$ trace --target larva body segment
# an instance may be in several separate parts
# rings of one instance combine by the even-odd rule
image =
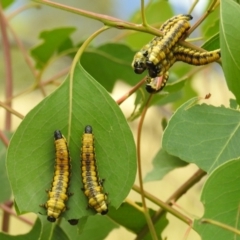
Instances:
[[[92,127],[88,125],[88,126],[85,127],[85,131],[82,137],[81,157],[82,171],[83,190],[88,199],[88,206],[94,209],[98,213],[103,214],[101,215],[107,214],[108,210],[107,201],[107,195],[103,190],[103,180],[100,180],[100,179],[97,172],[96,159],[94,145],[94,136],[92,132]]]
[[[47,209],[47,218],[49,222],[54,222],[58,219],[62,212],[66,211],[66,202],[69,196],[68,189],[70,181],[70,172],[71,168],[70,161],[70,157],[66,139],[59,130],[54,131],[55,147],[55,168],[53,180],[51,189],[47,191],[49,199],[45,204],[41,205]]]
[[[165,86],[169,77],[169,73],[167,72],[166,72],[162,75],[160,75],[154,78],[148,77],[147,76],[146,83],[146,91],[150,93],[156,93],[162,90]]]
[[[150,68],[154,68],[158,63],[164,59],[171,50],[171,49],[179,40],[183,35],[190,27],[190,25],[188,21],[182,20],[178,20],[180,21],[177,21],[157,44],[150,49],[150,54],[148,51],[148,56],[146,62],[147,67]]]
[[[207,51],[203,52],[193,49],[188,48],[184,46],[184,47],[180,45],[176,45],[173,49],[174,54],[176,57],[177,61],[182,61],[189,64],[198,66],[203,65],[205,65],[211,63],[220,59],[221,57],[220,49],[219,49],[212,51]]]

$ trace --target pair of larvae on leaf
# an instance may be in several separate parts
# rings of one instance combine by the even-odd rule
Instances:
[[[67,142],[65,138],[59,130],[55,130],[54,134],[56,154],[55,159],[55,167],[53,180],[51,189],[47,191],[49,199],[46,203],[39,206],[45,207],[47,211],[47,219],[51,222],[55,222],[59,217],[67,208],[66,204],[68,197],[72,195],[68,190],[70,182],[71,166],[70,161],[71,161],[68,147]],[[88,207],[94,208],[97,213],[101,213],[103,215],[108,212],[107,199],[107,194],[103,190],[103,180],[99,179],[97,171],[94,144],[94,138],[91,126],[86,126],[82,139],[81,155],[82,171],[83,190],[88,199]],[[68,221],[72,225],[76,225],[79,221],[76,219],[72,219]]]
[[[182,61],[189,64],[198,66],[203,65],[219,60],[221,56],[220,50],[216,50],[207,52],[203,52],[183,46],[181,46],[178,42],[186,33],[189,30],[190,26],[189,20],[193,19],[191,15],[186,15],[182,14],[173,17],[168,20],[161,26],[160,31],[162,31],[164,35],[160,37],[156,36],[138,52],[135,54],[132,66],[134,69],[135,73],[140,74],[147,69],[149,74],[146,80],[146,90],[151,93],[157,92],[163,89],[164,85],[165,86],[169,76],[168,69],[177,61]]]

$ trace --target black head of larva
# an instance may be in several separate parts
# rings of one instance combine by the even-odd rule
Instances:
[[[57,140],[63,138],[62,134],[59,130],[55,130],[54,132],[54,136],[55,140]]]
[[[89,125],[88,124],[85,128],[85,133],[91,134],[92,132],[92,127]]]
[[[153,93],[157,92],[156,89],[155,89],[150,85],[148,83],[145,87],[147,92],[149,93]]]
[[[71,219],[67,221],[72,225],[77,225],[79,220],[77,219]]]
[[[101,215],[104,215],[108,213],[108,209],[103,211],[102,210]]]
[[[190,20],[194,19],[193,18],[192,15],[188,14],[183,14],[183,16],[185,16]]]
[[[57,219],[51,216],[48,216],[47,219],[49,222],[55,222],[56,220]]]

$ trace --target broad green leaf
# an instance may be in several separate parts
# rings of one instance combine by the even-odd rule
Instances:
[[[62,215],[67,219],[77,219],[95,213],[90,209],[86,209],[87,205],[87,200],[82,191],[82,185],[80,163],[80,156],[81,140],[84,129],[86,125],[92,125],[95,138],[95,148],[97,159],[98,170],[100,178],[105,179],[104,184],[104,188],[108,195],[109,201],[111,205],[117,208],[127,196],[132,186],[135,179],[136,169],[136,157],[135,146],[132,134],[123,114],[118,106],[101,85],[100,85],[83,69],[81,65],[77,65],[74,71],[73,82],[68,78],[59,88],[28,113],[11,140],[7,156],[7,168],[8,174],[17,205],[20,212],[32,212],[45,214],[46,210],[38,206],[47,201],[47,195],[44,189],[49,189],[53,178],[55,151],[53,136],[54,130],[60,129],[67,138],[72,162],[72,172],[69,192],[74,193],[68,200],[67,205],[70,209]]]
[[[221,0],[221,8],[220,15],[221,19],[220,38],[221,52],[223,69],[225,77],[229,88],[235,96],[237,100],[238,104],[240,104],[240,58],[239,59],[240,53],[239,43],[240,41],[240,23],[239,19],[240,13],[240,5],[233,1],[225,0]]]
[[[217,49],[221,48],[220,47],[220,44],[219,33],[217,33],[214,35],[204,43],[201,47],[206,50],[211,51]]]
[[[74,239],[78,239],[87,240],[89,239],[94,240],[100,240],[105,239],[108,234],[115,228],[116,228],[120,227],[107,216],[103,216],[97,215],[95,216],[90,216],[88,217],[82,233],[77,236],[79,237]],[[72,227],[71,225],[69,228],[69,230],[71,226]]]
[[[165,150],[161,149],[160,149],[154,158],[152,163],[153,165],[153,169],[149,172],[147,174],[144,180],[145,182],[161,180],[166,174],[175,169],[179,167],[183,167],[187,165],[188,164],[177,157],[169,155]]]
[[[146,225],[146,219],[143,213],[128,203],[127,202],[122,204],[118,210],[111,208],[109,212],[109,216],[113,221],[126,228],[130,231],[136,234],[138,234]],[[154,225],[156,232],[159,237],[162,232],[166,227],[168,225],[168,221],[166,218],[166,214],[164,214]],[[152,239],[150,233],[143,237],[145,238],[140,238],[146,240],[151,240]],[[156,212],[149,208],[149,212],[150,216],[153,216]]]
[[[204,34],[204,36],[206,39],[209,38],[219,32],[219,7],[216,7],[213,12],[211,12],[204,21],[202,25],[201,23],[201,29]],[[208,3],[207,7],[208,8],[211,3],[209,1],[209,5]],[[206,9],[205,9],[206,12],[208,10]]]
[[[6,156],[6,146],[0,140],[0,178],[1,186],[0,203],[2,203],[10,199],[11,195],[11,190],[10,185],[7,174],[5,162]]]
[[[57,222],[52,224],[50,224],[48,220],[47,220],[45,216],[40,215],[38,216],[41,222],[41,233],[39,239],[40,240],[49,239],[53,239],[54,232],[55,232],[58,225],[58,223]],[[65,240],[65,238],[63,239]]]
[[[71,41],[69,37],[76,29],[72,27],[66,27],[64,28],[60,28],[41,32],[40,36],[39,36],[43,41],[44,42],[35,47],[31,50],[31,54],[34,59],[35,59],[36,63],[36,67],[41,69],[42,68],[46,65],[49,60],[56,52],[61,51],[64,49],[66,49],[66,45],[71,45]]]
[[[78,224],[74,226],[69,224],[69,222],[64,220],[63,218],[61,222],[60,221],[60,226],[64,232],[66,236],[70,239],[78,239],[80,234],[84,229],[88,221],[88,217],[84,217],[78,220]]]
[[[141,77],[143,76],[135,74],[131,66],[132,61],[135,53],[127,46],[123,44],[117,44],[109,43],[100,46],[96,48],[91,47],[84,53],[81,59],[82,66],[103,86],[110,92],[112,91],[113,87],[117,80],[121,80],[131,85],[134,85],[143,78]]]
[[[196,105],[197,98],[188,101],[177,110],[170,120],[167,127],[164,132],[162,146],[171,155],[176,156],[185,161],[188,162],[194,163],[202,169],[208,172],[212,171],[221,164],[225,162],[240,156],[239,140],[240,138],[240,112],[233,109],[229,109],[224,107],[216,107],[204,104]]]
[[[215,239],[222,240],[239,240],[240,236],[220,227],[210,224],[202,224],[201,221],[203,219],[211,219],[225,224],[238,229],[240,228],[239,206],[240,202],[240,174],[239,176],[240,168],[240,159],[232,160],[224,164],[223,164],[213,171],[205,183],[201,196],[201,200],[204,206],[205,210],[204,214],[202,218],[194,221],[194,228],[201,236],[203,240]]]
[[[39,237],[41,233],[42,228],[41,223],[39,219],[37,219],[34,225],[29,233],[20,235],[15,235],[17,236],[6,234],[8,233],[0,232],[0,239],[3,240],[28,240],[39,239]]]

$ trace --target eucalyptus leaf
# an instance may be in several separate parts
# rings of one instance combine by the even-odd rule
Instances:
[[[205,223],[206,224],[200,223],[202,219],[208,219],[216,221],[230,226],[237,229],[240,229],[239,212],[240,186],[240,174],[239,176],[240,168],[240,159],[232,160],[219,166],[218,168],[213,171],[205,183],[202,192],[201,196],[201,200],[203,204],[205,209],[204,214],[201,219],[197,220],[194,221],[194,228],[201,236],[202,240],[216,239],[221,240],[231,239],[238,240],[240,239],[240,236],[235,234],[232,232],[218,226],[213,225]]]
[[[74,193],[68,200],[67,205],[70,209],[62,215],[68,219],[78,219],[84,216],[91,215],[95,212],[90,209],[86,209],[87,205],[87,200],[81,189],[83,185],[81,179],[80,156],[81,140],[84,129],[86,125],[92,125],[95,138],[95,148],[97,161],[97,165],[100,178],[105,179],[104,184],[104,188],[108,195],[109,201],[111,205],[117,208],[127,196],[134,182],[136,173],[136,155],[135,146],[132,134],[124,116],[120,109],[103,87],[99,84],[78,64],[74,70],[73,79],[68,78],[60,87],[29,112],[20,125],[11,140],[8,151],[7,160],[7,171],[18,208],[21,213],[26,212],[32,212],[45,214],[46,210],[38,205],[47,201],[47,195],[45,190],[50,188],[53,177],[55,157],[55,150],[53,136],[53,132],[57,129],[61,130],[67,139],[72,160],[72,172],[69,192]]]
[[[197,98],[194,98],[182,105],[174,114],[170,120],[164,132],[162,144],[163,148],[170,154],[176,156],[185,161],[190,163],[194,163],[202,169],[208,172],[212,171],[221,164],[235,158],[240,156],[239,140],[240,138],[240,112],[236,110],[223,107],[217,107],[204,104],[197,104]]]

